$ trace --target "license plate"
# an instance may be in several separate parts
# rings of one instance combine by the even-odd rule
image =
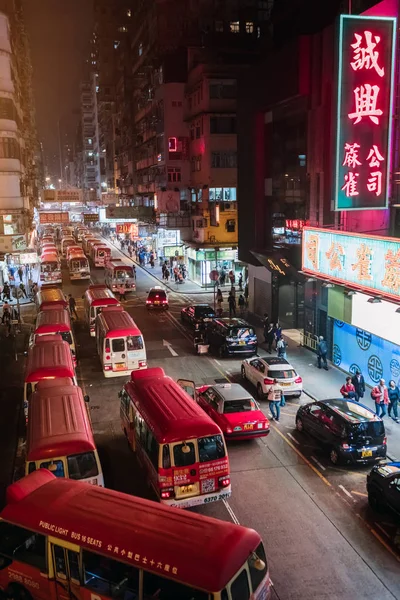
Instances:
[[[361,453],[362,458],[367,457],[371,457],[373,454],[372,450],[362,450],[362,455]]]
[[[239,341],[239,345],[244,345],[247,343],[244,341]]]
[[[290,386],[293,384],[289,383],[282,383],[279,385],[284,386]]]
[[[245,430],[249,430],[253,429],[254,425],[252,424],[245,424],[244,427]]]
[[[125,363],[119,363],[115,364],[115,370],[124,370],[125,368]]]
[[[180,489],[180,493],[182,494],[191,493],[193,490],[193,486],[191,485],[187,485],[185,486],[181,486]]]
[[[158,301],[154,301],[155,306],[156,305],[159,305],[161,303]]]

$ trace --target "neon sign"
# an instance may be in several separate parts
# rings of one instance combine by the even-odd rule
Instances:
[[[392,125],[392,99],[395,47],[396,18],[341,15],[339,29],[338,88],[335,182],[335,210],[385,209],[388,204],[390,157],[390,136]]]
[[[309,227],[303,229],[302,271],[310,275],[315,276],[362,291],[377,294],[400,301],[400,239],[343,232]]]

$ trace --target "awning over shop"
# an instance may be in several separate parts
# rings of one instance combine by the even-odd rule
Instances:
[[[281,277],[286,277],[293,281],[300,283],[304,283],[306,279],[304,275],[297,270],[288,260],[286,257],[275,251],[271,252],[265,251],[260,251],[252,250],[251,252],[259,262],[269,270],[271,274],[275,274]]]

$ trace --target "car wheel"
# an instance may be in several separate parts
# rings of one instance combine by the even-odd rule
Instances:
[[[258,383],[257,386],[257,395],[260,400],[264,399],[264,395],[262,387],[260,383]]]
[[[245,368],[243,365],[241,368],[241,376],[243,380],[246,380],[247,379],[246,374]]]
[[[335,465],[339,464],[340,460],[340,456],[336,448],[334,447],[332,447],[330,451],[330,459],[331,463]]]
[[[17,584],[11,584],[7,589],[7,598],[10,600],[32,600],[32,596],[31,595],[26,589],[22,587]]]
[[[304,431],[304,425],[302,419],[299,417],[297,417],[296,420],[296,427],[297,431],[302,432]]]
[[[384,503],[383,498],[381,492],[379,492],[379,490],[373,488],[368,491],[368,501],[370,506],[374,512],[382,512],[384,507]]]

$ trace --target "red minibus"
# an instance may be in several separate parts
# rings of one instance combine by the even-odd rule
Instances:
[[[62,339],[69,344],[75,367],[77,363],[76,356],[76,345],[71,323],[70,316],[68,311],[57,305],[53,310],[46,310],[39,312],[36,320],[36,324],[30,339],[30,347],[43,336],[52,335],[60,335]]]
[[[39,382],[29,402],[27,437],[25,459],[25,473],[27,474],[41,468],[49,469],[54,475],[87,482],[91,484],[104,486],[104,481],[101,466],[93,436],[90,417],[87,405],[89,398],[84,396],[80,387],[69,384],[62,384],[49,386]]]
[[[132,266],[124,263],[119,259],[112,259],[105,265],[105,284],[113,291],[118,291],[122,286],[125,290],[125,294],[134,291],[136,287],[135,280],[135,274]]]
[[[67,261],[69,272],[70,280],[85,280],[90,279],[90,269],[89,262],[86,256],[84,254],[82,249],[80,253],[76,252],[70,254],[70,258]]]
[[[77,245],[70,245],[72,246],[68,246],[66,250],[66,260],[68,261],[70,257],[71,253],[75,253],[84,254],[83,248],[81,246]]]
[[[233,523],[182,511],[112,490],[67,479],[57,478],[46,469],[41,469],[13,484],[7,489],[6,506],[0,514],[0,556],[3,567],[0,571],[0,588],[8,592],[10,598],[31,598],[35,600],[152,600],[269,600],[271,596],[271,583],[263,544],[258,532]]]
[[[68,307],[68,302],[64,294],[60,288],[54,287],[47,288],[42,288],[37,292],[35,301],[36,301],[37,310],[40,311],[46,310],[49,308],[61,307],[67,309]]]
[[[77,245],[75,239],[72,237],[64,237],[61,241],[60,247],[61,249],[61,253],[64,257],[66,254],[66,252],[68,247]]]
[[[141,331],[127,312],[123,310],[122,306],[111,306],[103,309],[96,319],[96,334],[97,350],[99,355],[104,377],[127,376],[134,370],[147,369],[147,361],[145,345]]]
[[[92,247],[92,253],[91,257],[93,261],[95,267],[104,267],[107,262],[111,259],[111,250],[108,246],[103,243],[99,245],[95,244]]]
[[[95,337],[95,323],[97,315],[106,307],[111,306],[121,306],[119,302],[112,293],[106,286],[89,286],[84,295],[84,310],[85,320],[89,328],[91,337]]]
[[[29,399],[39,381],[61,378],[66,378],[75,385],[77,385],[75,370],[69,344],[61,339],[60,335],[48,335],[38,339],[36,343],[29,349],[24,381],[24,409],[25,415],[27,418],[28,405]]]
[[[86,254],[89,256],[90,245],[89,247],[89,245],[91,242],[100,241],[98,237],[97,237],[92,234],[88,234],[82,237],[82,244]]]
[[[57,248],[55,244],[53,243],[48,242],[43,244],[42,244],[40,248],[41,248],[41,254],[49,253],[52,252],[56,254],[58,253]]]
[[[135,451],[146,470],[149,481],[160,501],[171,506],[184,508],[228,498],[231,494],[231,487],[228,455],[224,437],[220,428],[175,381],[166,376],[162,368],[157,367],[141,372],[133,373],[120,394],[121,402],[120,406],[121,424],[130,446]]]
[[[60,261],[57,253],[45,253],[41,255],[40,264],[40,280],[42,284],[51,283],[62,283],[62,278]]]

